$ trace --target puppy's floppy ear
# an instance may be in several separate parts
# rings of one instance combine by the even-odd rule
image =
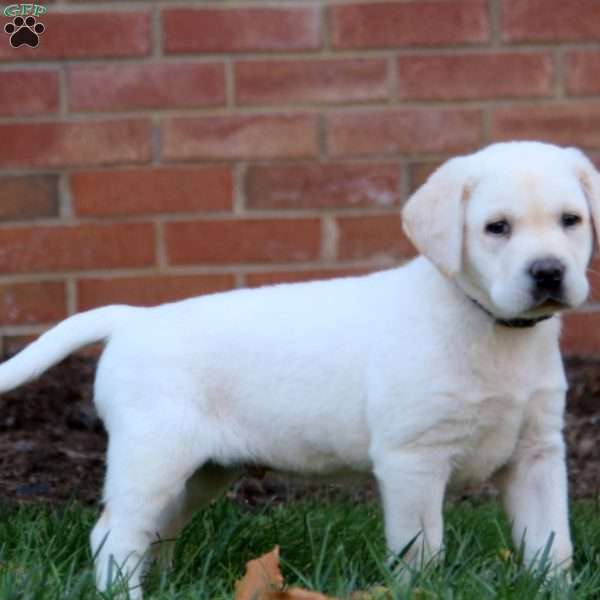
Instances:
[[[573,161],[574,166],[588,203],[596,238],[600,246],[600,174],[592,163],[583,152],[575,148],[567,148],[566,151],[570,156]]]
[[[467,157],[459,157],[448,161],[436,170],[429,178],[408,200],[402,212],[403,229],[420,253],[424,255],[446,275],[452,277],[460,271],[462,264],[463,235],[465,212],[464,206],[471,192],[473,184],[472,176],[468,170],[469,162]]]

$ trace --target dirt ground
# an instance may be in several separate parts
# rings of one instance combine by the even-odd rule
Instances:
[[[94,504],[99,499],[105,464],[106,435],[92,405],[92,384],[96,361],[93,357],[75,356],[68,359],[31,384],[0,397],[0,499],[6,502],[59,503],[75,499],[87,504]],[[598,431],[600,420],[600,360],[569,359],[566,364],[570,386],[566,424],[571,495],[578,498],[596,496],[600,490],[600,447]],[[304,494],[316,486],[289,484],[272,475],[263,477],[251,472],[235,486],[231,495],[244,504],[255,506],[270,502],[280,502],[293,495]],[[373,494],[372,484],[360,484],[351,493],[361,496]]]

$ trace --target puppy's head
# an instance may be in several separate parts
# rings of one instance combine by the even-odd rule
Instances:
[[[498,318],[507,319],[540,317],[584,302],[589,292],[586,271],[592,252],[594,224],[597,233],[600,227],[600,176],[589,160],[578,150],[534,142],[513,142],[492,145],[472,155],[453,159],[443,164],[409,200],[403,211],[404,229],[419,251],[427,257],[447,276],[453,278],[465,292]]]

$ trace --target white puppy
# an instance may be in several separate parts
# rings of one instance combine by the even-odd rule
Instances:
[[[255,464],[285,471],[311,473],[351,471],[374,472],[380,485],[389,550],[397,554],[416,537],[407,559],[435,556],[442,549],[442,506],[446,486],[498,477],[517,544],[525,540],[526,559],[532,560],[554,535],[550,556],[555,565],[569,565],[572,550],[568,522],[564,445],[562,431],[566,384],[558,344],[558,309],[580,305],[588,295],[586,268],[592,252],[592,221],[600,217],[600,176],[580,151],[532,142],[496,144],[474,154],[448,161],[410,199],[403,212],[404,228],[422,255],[404,266],[367,276],[235,291],[149,308],[110,306],[71,317],[0,367],[0,393],[26,382],[83,345],[100,340],[108,342],[96,373],[95,402],[110,436],[103,512],[90,538],[97,561],[97,586],[106,588],[114,562],[130,579],[132,597],[141,598],[139,564],[154,539],[175,537],[194,511],[226,488],[242,465]]]

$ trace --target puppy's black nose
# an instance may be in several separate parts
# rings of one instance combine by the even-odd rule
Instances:
[[[564,264],[559,260],[555,258],[545,258],[536,260],[530,265],[529,272],[535,283],[537,289],[552,292],[556,292],[561,288],[565,269]]]

